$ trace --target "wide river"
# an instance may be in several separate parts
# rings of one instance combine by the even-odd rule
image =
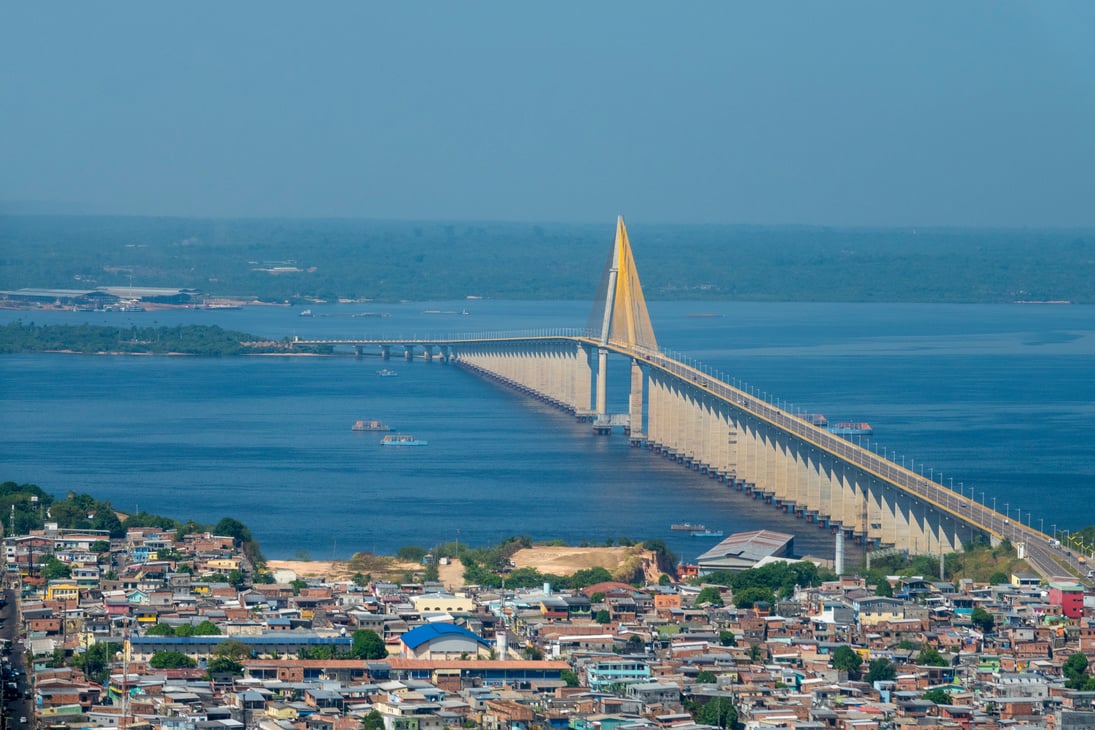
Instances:
[[[52,493],[87,492],[125,511],[137,509],[210,523],[231,515],[248,523],[269,557],[345,558],[357,551],[392,552],[405,544],[426,546],[454,540],[483,545],[513,534],[596,544],[615,537],[662,538],[683,558],[692,559],[714,541],[668,530],[671,522],[695,521],[726,532],[767,527],[796,533],[797,552],[832,557],[832,536],[644,451],[630,448],[622,435],[599,439],[564,414],[453,367],[392,359],[398,377],[378,377],[379,359],[280,357],[201,358],[0,355],[0,452],[5,480],[36,483]],[[1095,520],[1095,308],[1067,305],[790,304],[654,302],[649,307],[660,345],[744,382],[786,407],[873,424],[872,448],[1045,531],[1080,528]],[[138,313],[0,312],[0,321],[158,325],[213,323],[263,336],[391,336],[585,326],[590,304],[581,302],[476,301],[314,306],[311,319],[288,307],[251,307],[235,311],[161,311]],[[381,448],[378,434],[351,432],[353,420],[376,418],[430,442],[425,448]],[[609,398],[622,409],[625,384],[619,376]]]

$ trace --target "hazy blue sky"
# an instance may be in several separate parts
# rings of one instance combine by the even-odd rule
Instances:
[[[33,205],[95,212],[229,216],[343,216],[387,218],[610,221],[620,212],[637,221],[860,225],[1095,226],[1095,2],[1035,2],[463,3],[85,2],[11,2],[0,5],[0,202],[10,211]]]

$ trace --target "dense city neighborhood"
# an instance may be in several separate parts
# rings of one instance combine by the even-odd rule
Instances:
[[[894,576],[876,585],[849,575],[811,585],[786,586],[767,601],[706,582],[702,573],[683,582],[667,577],[642,587],[610,580],[576,590],[449,587],[437,581],[391,582],[360,575],[351,580],[306,579],[276,570],[273,583],[257,583],[255,568],[235,537],[141,527],[112,540],[109,531],[60,528],[47,522],[45,528],[4,538],[6,603],[3,629],[4,727],[311,730],[441,730],[445,728],[614,730],[711,727],[853,729],[932,727],[977,728],[1095,728],[1095,685],[1087,661],[1095,655],[1095,594],[1071,580],[1045,582],[1021,572],[998,584]]]

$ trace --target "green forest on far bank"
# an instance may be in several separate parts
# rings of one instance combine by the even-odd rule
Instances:
[[[593,296],[614,236],[614,218],[597,225],[454,222],[394,222],[359,220],[210,219],[70,216],[0,216],[0,291],[27,288],[163,287],[192,289],[210,296],[245,297],[277,302],[348,299],[399,300],[450,300],[473,296],[500,299],[588,299]],[[663,225],[632,223],[628,231],[647,299],[867,302],[994,302],[1066,300],[1078,303],[1095,303],[1095,231],[1062,229],[855,229],[710,225]]]
[[[180,354],[200,356],[221,356],[267,354],[287,354],[291,349],[288,341],[270,341],[240,332],[225,330],[219,326],[197,325],[166,327],[115,327],[88,325],[39,325],[17,321],[0,326],[0,354],[39,352],[68,352],[84,354],[110,353],[123,354]],[[292,352],[327,353],[330,347],[309,347],[297,346]]]

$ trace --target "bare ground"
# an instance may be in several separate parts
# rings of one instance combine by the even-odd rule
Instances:
[[[512,556],[516,568],[533,568],[545,574],[570,575],[578,571],[595,567],[602,567],[614,574],[638,560],[647,580],[656,581],[659,575],[653,554],[634,547],[599,547],[535,546],[518,551]],[[346,580],[361,569],[347,561],[322,561],[270,560],[266,563],[270,570],[288,569],[294,571],[298,578],[325,578],[331,580]],[[439,565],[439,580],[452,591],[463,587],[463,565],[454,561],[447,565]],[[391,572],[397,573],[422,569],[419,565],[398,563],[390,558],[384,559],[391,561],[387,566]]]

